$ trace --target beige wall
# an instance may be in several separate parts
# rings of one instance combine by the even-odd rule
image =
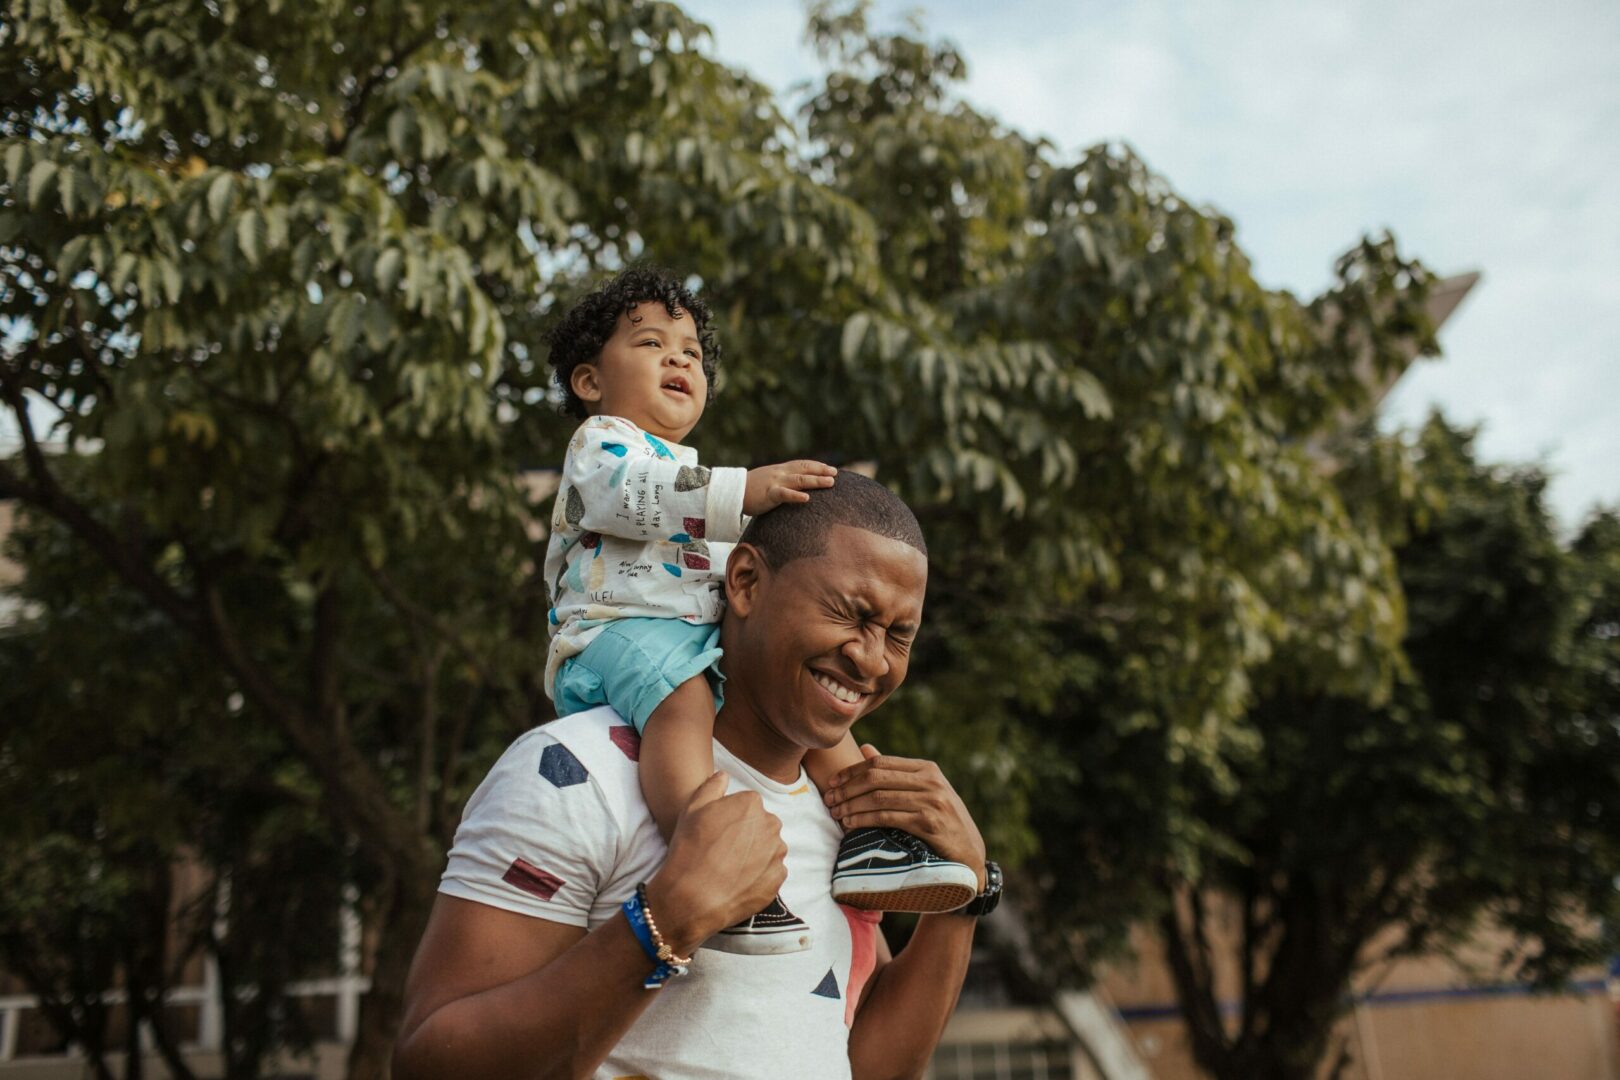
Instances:
[[[1604,994],[1565,998],[1485,997],[1409,1004],[1376,1002],[1358,1007],[1336,1030],[1334,1042],[1348,1053],[1348,1063],[1338,1080],[1620,1080],[1620,1064],[1616,1052],[1614,1004]],[[1127,1024],[1141,1057],[1157,1080],[1207,1080],[1194,1064],[1183,1024],[1173,1020],[1134,1020]]]
[[[1475,988],[1508,982],[1495,966],[1508,938],[1488,930],[1477,935],[1459,962],[1435,955],[1406,959],[1358,981],[1357,992],[1371,998],[1344,1018],[1335,1033],[1334,1046],[1346,1049],[1349,1063],[1338,1080],[1620,1080],[1620,1026],[1615,1002],[1602,989],[1575,995],[1532,997],[1519,992],[1487,993]],[[1173,1007],[1174,989],[1156,931],[1144,924],[1132,933],[1136,960],[1114,966],[1102,977],[1103,988],[1123,1012]],[[1141,1057],[1158,1080],[1205,1080],[1192,1059],[1184,1025],[1176,1016],[1127,1020]],[[1237,931],[1232,912],[1217,912],[1212,929],[1217,951],[1217,980],[1223,1001],[1235,1000],[1238,986],[1232,947]],[[1598,983],[1602,971],[1580,972],[1581,983]]]

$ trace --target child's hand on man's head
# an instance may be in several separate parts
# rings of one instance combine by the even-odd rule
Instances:
[[[751,516],[763,513],[783,503],[808,502],[810,490],[834,486],[837,470],[831,466],[811,460],[798,460],[748,470],[743,505],[743,512]]]

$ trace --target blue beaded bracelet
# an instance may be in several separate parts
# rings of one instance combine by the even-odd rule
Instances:
[[[644,886],[638,886],[637,891],[621,905],[631,929],[644,951],[656,965],[654,969],[643,981],[643,988],[651,990],[660,989],[670,978],[686,974],[688,969],[684,964],[675,963],[660,956],[658,947],[655,942],[646,907]]]

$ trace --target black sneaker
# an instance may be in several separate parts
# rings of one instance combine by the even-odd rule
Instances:
[[[929,913],[949,911],[962,907],[979,893],[977,876],[967,865],[941,858],[925,842],[900,829],[869,827],[851,831],[842,840],[833,876],[832,895],[837,902],[865,910]]]
[[[811,933],[807,923],[788,910],[779,895],[762,910],[750,918],[711,937],[703,947],[736,954],[749,955],[776,955],[809,950],[811,943]]]

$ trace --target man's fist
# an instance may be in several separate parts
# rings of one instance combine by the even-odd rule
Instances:
[[[834,486],[837,470],[831,466],[811,460],[798,460],[748,470],[742,511],[751,516],[761,514],[783,503],[809,501],[809,490]]]
[[[774,898],[786,878],[785,859],[788,850],[780,835],[781,821],[765,809],[760,795],[752,790],[726,795],[727,777],[718,771],[699,787],[678,819],[664,864],[648,884],[649,901],[663,937],[677,953],[687,954],[710,936],[758,912]]]

